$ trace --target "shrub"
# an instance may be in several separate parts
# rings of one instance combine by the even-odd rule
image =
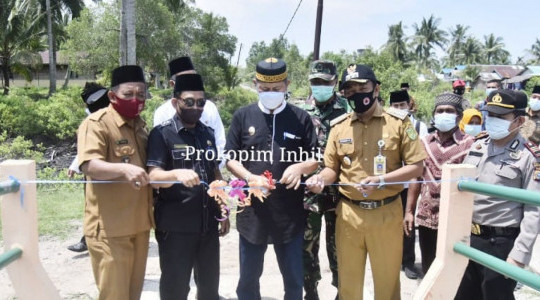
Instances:
[[[242,107],[252,103],[257,100],[257,94],[254,92],[247,89],[240,87],[238,87],[229,91],[224,90],[219,92],[213,100],[216,102],[218,109],[226,131],[227,133],[231,123],[232,117],[235,111]]]
[[[19,136],[10,141],[6,138],[8,137],[6,130],[0,134],[0,161],[8,159],[31,159],[37,162],[41,162],[43,159],[43,153],[42,155],[43,147],[41,144],[35,145],[30,140],[26,140],[23,136]]]

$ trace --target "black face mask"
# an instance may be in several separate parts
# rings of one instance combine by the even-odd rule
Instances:
[[[194,124],[198,122],[201,117],[202,113],[202,110],[198,109],[189,109],[185,108],[183,109],[179,109],[178,114],[181,120],[184,124]]]
[[[460,96],[464,94],[465,90],[466,89],[457,88],[455,89],[454,90],[454,94],[460,95]]]
[[[353,110],[357,113],[363,113],[370,109],[371,107],[375,102],[376,101],[373,96],[374,92],[373,90],[372,92],[366,93],[356,93],[347,98],[349,104]]]

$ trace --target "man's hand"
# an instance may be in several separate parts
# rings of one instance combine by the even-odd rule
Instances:
[[[229,219],[227,219],[223,221],[220,221],[220,225],[219,234],[220,236],[224,236],[229,233],[230,227],[230,223]]]
[[[286,168],[280,180],[281,185],[282,184],[287,185],[286,188],[289,189],[294,187],[294,191],[298,189],[301,183],[301,179],[303,174],[302,172],[302,168],[297,164],[293,164]]]
[[[200,184],[200,180],[198,174],[194,171],[191,169],[175,169],[174,172],[176,180],[182,182],[183,185],[187,187],[192,187]]]
[[[320,175],[317,174],[310,177],[306,180],[306,186],[309,191],[313,193],[321,193],[325,187],[324,180]]]
[[[376,176],[371,176],[364,179],[360,182],[360,184],[355,186],[357,190],[359,190],[366,198],[375,190],[376,190],[379,183],[379,178]]]
[[[74,177],[74,174],[77,173],[73,170],[71,169],[68,169],[67,172],[68,179],[69,177],[70,179]]]
[[[404,217],[403,224],[403,228],[406,235],[406,236],[410,236],[412,231],[414,230],[414,217],[413,213],[409,212],[406,212]]]
[[[526,267],[525,266],[525,265],[521,263],[516,261],[513,259],[509,257],[506,260],[506,262],[519,267],[522,268]]]
[[[124,174],[124,178],[131,183],[132,187],[137,190],[139,190],[141,186],[145,186],[149,183],[150,179],[148,175],[144,169],[135,165],[126,163],[121,166],[121,169]]]

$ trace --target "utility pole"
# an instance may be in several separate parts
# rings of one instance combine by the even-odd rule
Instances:
[[[317,13],[316,21],[315,36],[314,47],[313,56],[313,60],[318,60],[319,58],[320,43],[321,29],[322,20],[323,8],[323,0],[318,0]]]

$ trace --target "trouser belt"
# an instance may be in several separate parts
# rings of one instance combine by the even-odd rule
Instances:
[[[340,193],[340,198],[350,203],[358,206],[362,208],[363,209],[375,209],[380,207],[391,203],[394,201],[398,198],[399,194],[394,195],[381,200],[354,200],[347,197]]]
[[[472,223],[471,226],[471,233],[474,235],[478,235],[478,236],[482,235],[487,236],[511,236],[519,234],[521,228],[517,227],[498,227],[482,225],[474,223]]]

